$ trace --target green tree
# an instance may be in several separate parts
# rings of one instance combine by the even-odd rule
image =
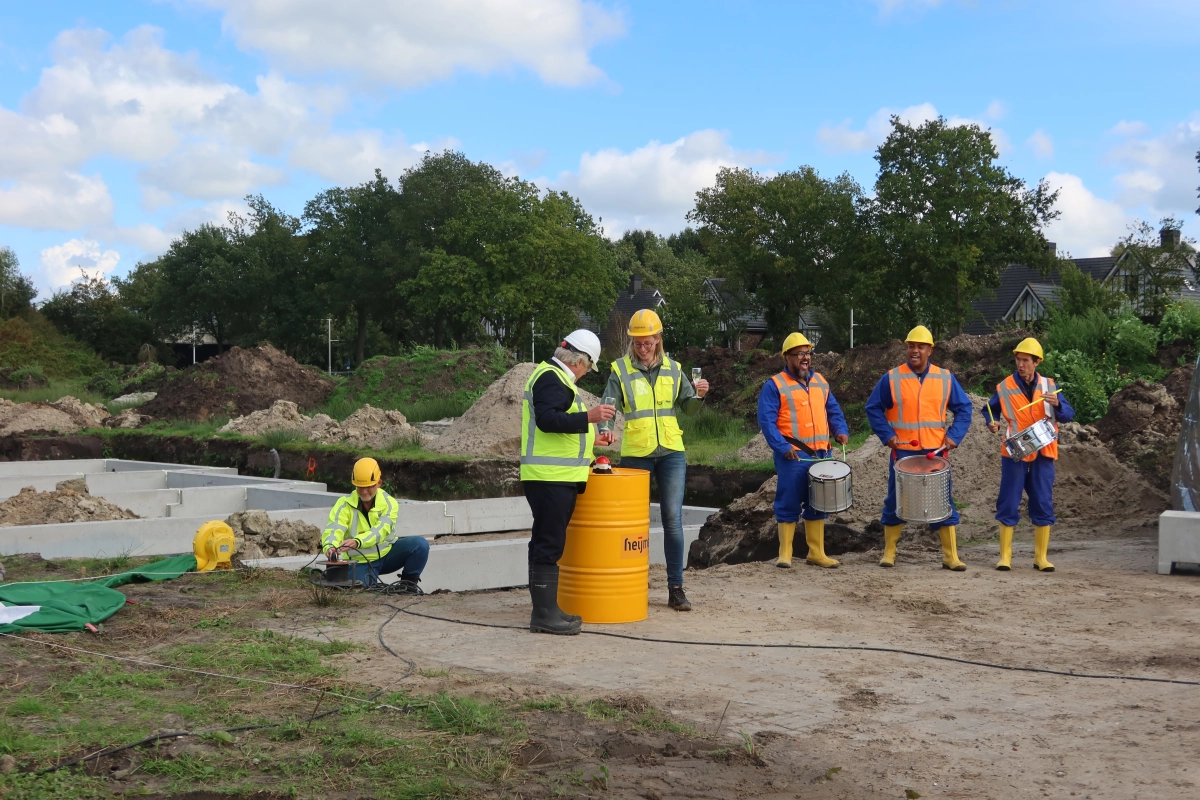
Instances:
[[[30,279],[20,272],[18,259],[14,251],[8,247],[0,247],[0,318],[7,318],[19,311],[30,307],[32,299],[36,296],[37,292]]]
[[[997,286],[1003,270],[1011,263],[1023,263],[1047,273],[1056,264],[1041,231],[1059,213],[1053,209],[1057,196],[1043,180],[1032,189],[995,162],[998,155],[989,133],[976,125],[950,125],[943,117],[912,127],[892,117],[892,131],[875,155],[880,169],[871,206],[872,224],[879,238],[882,261],[875,265],[878,302],[902,310],[900,328],[922,320],[939,332],[960,332],[971,313],[971,304],[986,290]]]
[[[621,275],[640,274],[645,284],[659,290],[667,304],[658,310],[664,326],[664,346],[669,352],[689,346],[705,347],[718,341],[727,326],[706,284],[707,279],[713,277],[712,265],[700,249],[699,236],[690,227],[682,233],[663,238],[650,231],[627,231],[615,246],[617,261]]]
[[[58,328],[88,345],[106,360],[128,363],[136,363],[139,348],[145,344],[156,345],[155,331],[149,321],[124,307],[117,293],[108,281],[99,275],[91,276],[84,274],[82,278],[73,283],[69,290],[58,291],[40,307],[40,312]]]
[[[1062,313],[1073,316],[1084,316],[1093,308],[1110,315],[1120,307],[1120,295],[1080,269],[1074,262],[1068,259],[1063,259],[1059,261],[1062,285],[1058,298],[1058,307]]]
[[[748,169],[721,169],[713,186],[697,193],[696,204],[688,218],[702,226],[700,237],[713,261],[720,264],[734,294],[753,297],[764,314],[770,335],[778,341],[795,328],[801,312],[813,304],[836,298],[847,291],[852,281],[852,253],[855,248],[857,205],[862,193],[858,184],[845,174],[832,181],[823,180],[810,166],[768,178]]]
[[[1163,233],[1173,233],[1180,241],[1174,245],[1168,237],[1160,235],[1149,223],[1140,220],[1131,226],[1129,233],[1118,242],[1111,252],[1118,260],[1117,278],[1125,305],[1140,316],[1157,323],[1190,277],[1194,274],[1193,261],[1195,250],[1192,242],[1180,236],[1181,222],[1173,217],[1166,217],[1159,222]]]

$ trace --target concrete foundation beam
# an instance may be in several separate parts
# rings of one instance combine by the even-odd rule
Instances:
[[[1158,574],[1170,574],[1176,563],[1200,564],[1200,512],[1166,511],[1159,516]]]

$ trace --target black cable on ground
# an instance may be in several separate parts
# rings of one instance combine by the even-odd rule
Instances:
[[[860,645],[825,645],[811,644],[698,641],[642,637],[604,631],[582,630],[583,634],[643,642],[712,647],[795,649],[841,651],[859,651],[898,654],[1000,670],[1027,672],[1077,678],[1109,680],[1122,680],[1195,686],[1200,686],[1200,681],[1134,676],[1084,673],[1043,668],[1006,665],[891,647]],[[463,625],[514,630],[528,630],[525,626],[505,625],[441,617],[409,610],[416,602],[403,607],[384,604],[400,612],[422,618]]]
[[[192,736],[209,736],[216,733],[234,733],[280,727],[284,722],[278,722],[242,726],[211,731],[197,732],[183,731],[158,734],[150,736],[138,741],[102,751],[55,765],[39,771],[39,775],[57,771],[67,767],[99,759],[163,739],[182,738]],[[397,617],[401,609],[397,609],[388,619],[381,623],[377,631],[377,636],[380,644],[388,653],[407,664],[408,668],[404,674],[367,698],[367,702],[373,701],[397,684],[411,676],[416,668],[415,662],[400,655],[387,644],[383,636],[383,629]],[[346,710],[351,705],[347,704],[306,718],[300,723],[309,723]]]

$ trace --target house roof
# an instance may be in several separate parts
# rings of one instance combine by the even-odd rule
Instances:
[[[744,332],[751,333],[763,333],[768,329],[762,312],[751,304],[750,308],[734,318]],[[718,303],[725,306],[731,306],[737,304],[738,298],[731,292],[722,289],[726,282],[725,278],[707,278],[705,282]]]
[[[642,309],[651,309],[663,306],[666,302],[660,290],[649,288],[640,288],[634,292],[629,289],[621,290],[618,294],[613,310],[620,313],[631,314]]]
[[[1015,305],[1027,286],[1043,287],[1041,291],[1031,289],[1044,304],[1057,298],[1057,287],[1061,287],[1061,273],[1055,272],[1045,275],[1036,269],[1020,264],[1011,264],[1002,274],[1000,284],[995,290],[971,304],[978,315],[965,326],[964,331],[973,334],[985,334],[993,331],[993,325],[1002,319]],[[1106,257],[1071,259],[1080,270],[1097,280],[1104,281],[1112,272],[1117,259]]]

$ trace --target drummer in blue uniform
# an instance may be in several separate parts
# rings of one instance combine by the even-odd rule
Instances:
[[[824,521],[827,515],[812,508],[808,501],[808,472],[813,463],[830,456],[830,432],[834,441],[844,445],[849,441],[848,429],[843,413],[823,376],[811,369],[811,344],[803,334],[795,332],[787,335],[782,347],[785,369],[766,382],[759,394],[757,413],[759,427],[772,450],[777,474],[777,485],[774,509],[778,527],[779,544],[778,567],[790,568],[796,523],[803,517],[808,552],[806,558],[807,563],[826,568],[836,567],[841,563],[824,554]]]
[[[1034,565],[1042,572],[1055,571],[1047,557],[1051,527],[1056,521],[1053,505],[1053,488],[1058,447],[1056,439],[1020,460],[1011,458],[1005,446],[1001,445],[1001,479],[995,518],[1000,524],[1000,558],[995,569],[1005,571],[1011,570],[1012,545],[1014,528],[1018,521],[1022,495],[1027,494],[1029,517],[1034,526]],[[1005,438],[1011,437],[1044,419],[1049,419],[1057,437],[1058,423],[1073,420],[1074,411],[1051,379],[1037,374],[1037,368],[1043,358],[1043,349],[1035,338],[1026,338],[1015,347],[1016,372],[999,384],[987,407],[989,429],[994,433],[1000,430],[1002,419],[1006,425]]]

